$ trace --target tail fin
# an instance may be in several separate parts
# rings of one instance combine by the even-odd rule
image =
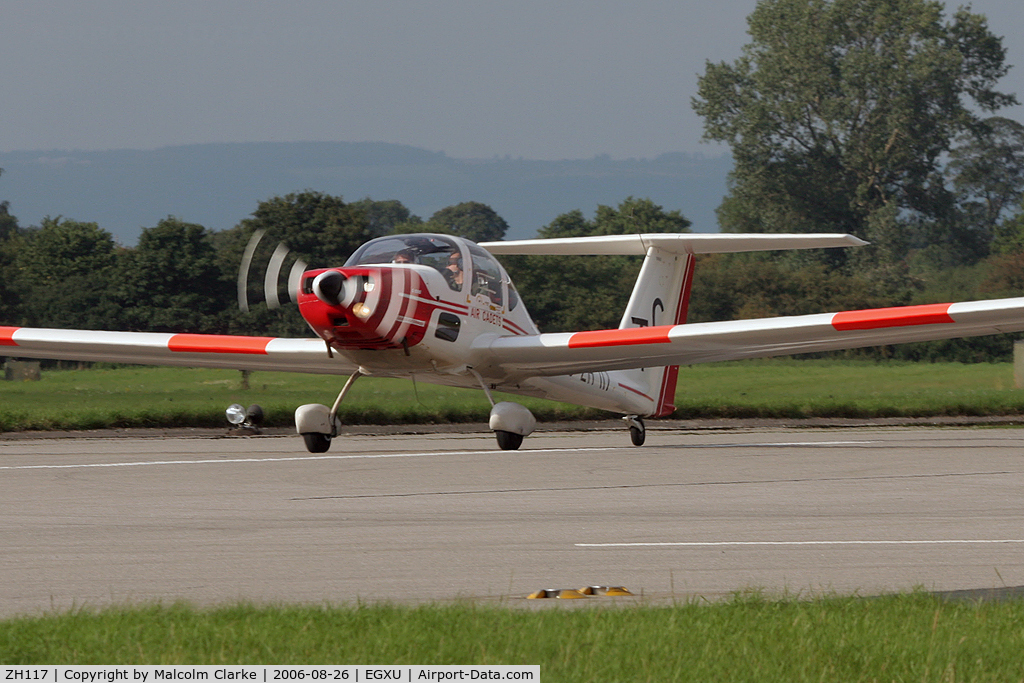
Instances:
[[[693,253],[673,253],[658,247],[650,246],[620,324],[620,329],[685,323],[687,315],[695,262]],[[656,400],[652,416],[659,417],[672,414],[675,409],[674,401],[678,372],[678,365],[656,368],[648,368],[626,371],[633,383],[641,386],[647,395]]]

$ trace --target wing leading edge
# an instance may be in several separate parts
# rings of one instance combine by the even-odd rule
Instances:
[[[550,255],[645,255],[650,247],[678,254],[704,254],[864,246],[866,242],[852,235],[837,233],[811,233],[789,234],[770,233],[744,234],[714,233],[647,233],[640,234],[484,242],[479,245],[493,254]]]
[[[119,363],[280,371],[348,375],[357,367],[336,356],[328,359],[323,341],[318,339],[255,337],[219,335],[125,332],[7,327],[0,326],[0,354],[21,358],[63,359]]]
[[[487,368],[478,368],[486,376],[508,375],[513,377],[550,376],[631,368],[691,364],[854,348],[899,343],[1012,332],[1024,330],[1024,297],[997,300],[850,311],[812,315],[569,333],[554,333],[529,336],[491,338],[479,350],[486,358]]]

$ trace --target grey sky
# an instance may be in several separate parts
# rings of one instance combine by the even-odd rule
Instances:
[[[379,141],[411,144],[466,159],[508,155],[539,159],[584,158],[606,153],[618,158],[653,156],[670,151],[721,153],[722,149],[700,144],[701,124],[688,105],[705,60],[733,60],[747,39],[745,19],[756,1],[656,0],[405,0],[173,1],[104,0],[88,2],[0,0],[0,150],[149,148],[190,143],[258,141]],[[1001,88],[1024,97],[1024,3],[1019,0],[974,0],[973,9],[988,16],[992,30],[1004,40],[1013,69]],[[1023,119],[1020,107],[1005,114]]]

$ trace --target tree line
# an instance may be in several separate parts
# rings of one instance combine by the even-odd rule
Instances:
[[[479,242],[503,239],[509,226],[489,205],[468,201],[442,209],[426,220],[413,215],[400,201],[364,199],[352,202],[322,192],[307,191],[269,198],[233,228],[218,232],[170,216],[142,230],[136,247],[123,247],[96,223],[60,218],[45,218],[39,226],[20,227],[7,202],[0,205],[0,324],[39,327],[246,334],[304,335],[309,332],[294,306],[271,311],[265,304],[264,277],[277,244],[284,244],[291,250],[282,272],[298,259],[313,267],[340,265],[365,241],[391,233],[436,232],[457,235]],[[626,257],[592,257],[576,259],[520,257],[507,259],[505,264],[542,329],[586,329],[617,325],[639,267],[639,259]],[[592,220],[577,209],[558,217],[538,235],[550,237],[639,232],[687,232],[691,223],[678,211],[667,211],[650,200],[629,197],[615,207],[599,206]],[[256,231],[264,232],[248,270],[247,312],[239,308],[236,283],[245,248]],[[278,283],[282,301],[288,298],[283,275]]]
[[[426,221],[414,215],[397,200],[344,202],[343,198],[314,190],[269,198],[259,203],[252,214],[230,229],[219,232],[170,216],[141,231],[136,247],[118,246],[110,233],[93,222],[47,217],[37,226],[20,227],[7,202],[0,203],[0,324],[40,327],[150,331],[300,335],[309,331],[293,307],[280,312],[254,305],[245,313],[238,306],[236,282],[245,246],[256,231],[266,232],[251,266],[251,301],[263,300],[263,277],[276,244],[284,243],[292,250],[291,257],[315,266],[341,265],[363,242],[393,232],[447,232],[480,241],[502,239],[509,226],[485,203],[467,202],[442,209]]]
[[[688,320],[692,322],[1021,295],[1024,288],[1024,126],[997,113],[1019,101],[996,87],[1009,68],[1002,40],[991,32],[984,17],[962,7],[947,17],[943,3],[930,0],[761,0],[748,19],[749,41],[735,62],[707,63],[691,105],[703,119],[705,139],[729,144],[735,164],[717,217],[723,232],[848,232],[872,242],[864,249],[707,256],[698,260]],[[339,264],[365,240],[395,232],[447,232],[479,241],[503,239],[508,226],[490,207],[473,201],[447,207],[425,220],[412,214],[399,200],[345,200],[320,192],[308,191],[265,200],[233,229],[217,232],[170,217],[143,231],[135,248],[120,247],[96,224],[49,217],[38,226],[21,228],[5,203],[0,204],[0,319],[8,324],[67,327],[258,334],[305,334],[306,328],[292,307],[273,312],[260,305],[241,313],[236,302],[235,279],[245,246],[255,230],[266,230],[252,270],[261,276],[278,241],[292,249],[290,257],[317,266]],[[640,265],[636,257],[507,257],[502,260],[543,331],[616,327]],[[592,219],[574,209],[538,230],[539,237],[689,230],[690,222],[677,210],[668,211],[647,199],[627,198],[615,206],[598,206]],[[1008,336],[910,345],[853,353],[919,359],[990,360],[1009,357],[1012,340]],[[262,277],[252,277],[249,296],[262,299]]]
[[[704,120],[704,138],[729,144],[734,160],[727,193],[717,213],[723,232],[849,232],[872,243],[863,249],[721,258],[718,266],[697,273],[696,285],[740,294],[711,301],[713,310],[694,311],[698,317],[727,318],[894,305],[1021,295],[1024,238],[1024,126],[997,113],[1019,103],[1015,94],[1000,92],[998,82],[1009,71],[1002,39],[991,32],[985,17],[962,6],[947,16],[943,3],[932,0],[761,0],[748,18],[749,41],[735,62],[707,63],[691,105]],[[1011,348],[1009,337],[901,346],[884,351],[901,357],[973,360],[1007,356]]]

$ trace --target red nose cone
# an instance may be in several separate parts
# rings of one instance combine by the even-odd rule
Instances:
[[[411,268],[380,266],[358,266],[359,267],[312,270],[304,273],[298,301],[300,313],[316,333],[338,350],[355,349],[385,349],[408,348],[422,341],[432,308],[429,304],[430,298],[421,277]]]

